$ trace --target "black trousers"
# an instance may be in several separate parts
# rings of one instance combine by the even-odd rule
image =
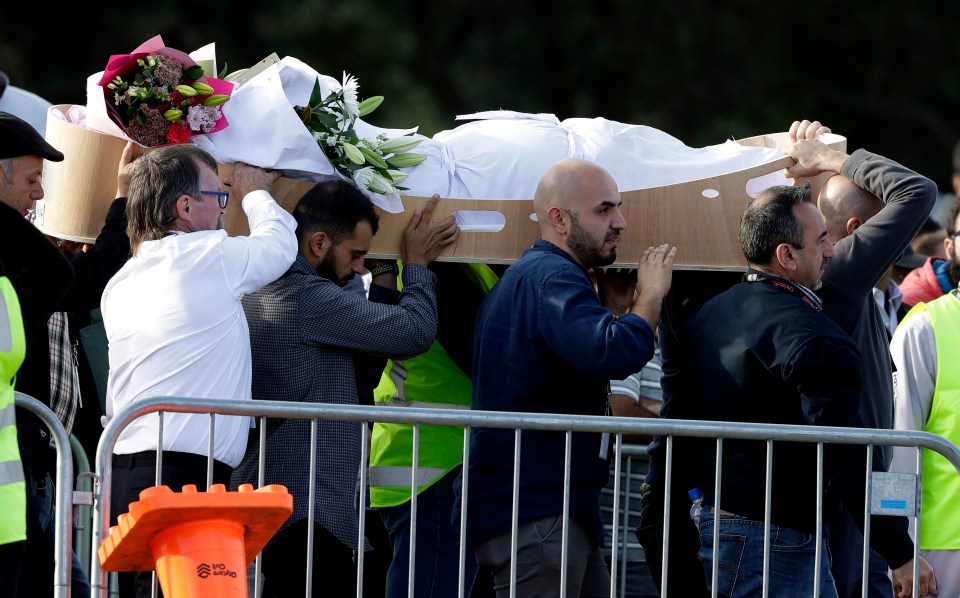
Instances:
[[[263,549],[261,565],[264,578],[264,597],[284,598],[306,596],[307,519],[301,519],[275,535]],[[312,566],[312,597],[355,596],[357,572],[353,549],[346,546],[320,524],[314,522],[314,538]]]
[[[703,569],[698,557],[700,546],[699,534],[689,515],[691,505],[685,490],[677,489],[677,484],[673,484],[671,495],[671,514],[669,536],[667,594],[674,597],[706,598],[710,596]],[[645,553],[647,564],[659,594],[661,587],[661,567],[664,556],[663,518],[664,498],[663,488],[654,487],[640,499],[640,525],[634,532]]]
[[[156,455],[155,450],[127,455],[113,455],[113,478],[111,496],[111,525],[116,525],[118,516],[128,511],[129,504],[138,500],[140,492],[156,485]],[[199,491],[206,491],[207,467],[208,457],[194,454],[164,451],[161,472],[161,485],[166,485],[176,492],[180,491],[184,485],[194,484]],[[119,573],[119,594],[121,598],[150,598],[151,592],[152,572]],[[213,483],[229,485],[232,468],[218,461],[214,461]]]

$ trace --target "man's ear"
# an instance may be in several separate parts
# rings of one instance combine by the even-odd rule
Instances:
[[[190,216],[190,210],[189,196],[185,194],[177,198],[174,205],[174,213],[175,219],[187,220]]]
[[[325,257],[326,253],[329,249],[331,244],[328,236],[322,231],[315,231],[308,236],[305,244],[307,249],[313,257],[321,258]]]
[[[551,206],[546,213],[547,220],[554,232],[561,235],[567,233],[569,226],[569,218],[565,210],[556,206]]]
[[[956,247],[954,240],[949,236],[944,239],[943,243],[945,254],[948,259],[952,258]]]
[[[787,243],[780,243],[775,250],[775,258],[780,267],[787,271],[793,271],[797,269],[797,263],[795,249],[793,246]]]
[[[847,220],[845,227],[846,233],[848,236],[854,234],[852,233],[864,223],[857,217],[852,217]]]

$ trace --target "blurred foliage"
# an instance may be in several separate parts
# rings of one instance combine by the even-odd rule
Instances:
[[[584,2],[580,0],[553,0],[544,11],[540,3],[517,0],[466,1],[310,0],[167,2],[162,4],[102,2],[84,6],[85,15],[68,13],[39,2],[4,7],[0,25],[0,66],[14,83],[57,103],[85,103],[85,77],[101,70],[110,54],[128,52],[152,35],[162,34],[168,45],[188,52],[215,40],[219,60],[232,70],[253,64],[270,53],[295,56],[319,71],[339,79],[344,70],[359,77],[361,97],[384,94],[386,101],[371,119],[377,125],[398,128],[418,125],[425,135],[456,126],[455,115],[493,109],[554,113],[559,117],[599,117],[657,127],[696,147],[740,137],[785,130],[795,118],[817,118],[848,138],[850,150],[863,147],[896,159],[933,178],[943,190],[948,189],[953,145],[960,137],[960,73],[954,61],[960,56],[960,39],[953,31],[959,4],[929,1],[877,3],[864,0],[806,5],[739,0],[720,3],[686,0]]]

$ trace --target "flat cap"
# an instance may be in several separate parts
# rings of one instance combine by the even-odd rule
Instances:
[[[0,159],[24,156],[38,156],[50,161],[58,162],[64,160],[64,155],[52,146],[29,124],[15,115],[0,111]]]

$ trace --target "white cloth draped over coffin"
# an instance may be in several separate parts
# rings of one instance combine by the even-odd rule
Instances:
[[[404,169],[410,176],[402,184],[410,195],[427,196],[434,194],[449,198],[531,199],[541,175],[553,164],[565,158],[579,158],[596,162],[611,173],[621,191],[650,188],[725,174],[773,161],[781,157],[780,149],[742,146],[733,141],[696,149],[661,131],[647,126],[626,124],[599,118],[572,118],[561,121],[553,114],[531,114],[500,110],[457,116],[457,120],[472,121],[428,138],[416,133],[416,128],[404,129],[382,128],[358,119],[355,127],[360,138],[411,133],[424,141],[414,150],[428,158],[416,167]],[[320,74],[296,58],[285,57],[236,90],[223,109],[231,125],[219,132],[195,137],[191,141],[211,153],[220,163],[242,162],[283,170],[287,177],[317,181],[336,172],[290,106],[307,104],[317,77],[325,94],[341,85],[336,79]],[[391,212],[403,211],[398,197],[371,195],[377,205]],[[773,176],[768,184],[787,182],[780,176]]]

